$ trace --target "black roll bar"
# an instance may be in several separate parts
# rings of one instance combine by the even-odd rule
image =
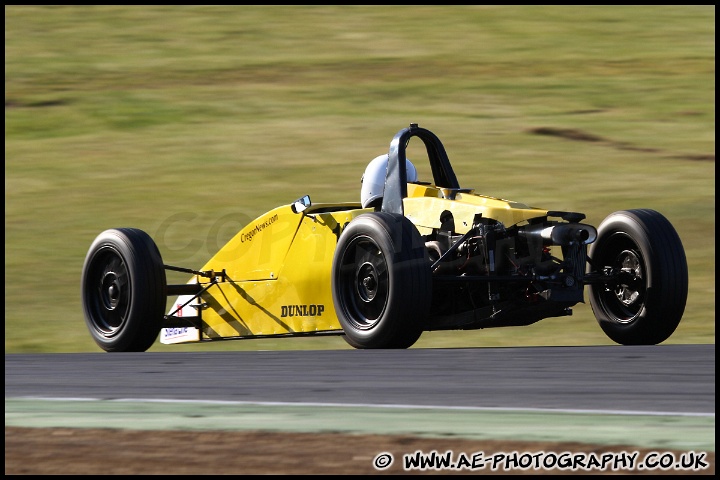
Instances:
[[[425,144],[432,172],[435,187],[456,189],[460,188],[444,147],[438,137],[427,129],[421,128],[415,123],[411,123],[409,127],[401,130],[396,134],[390,144],[389,157],[384,189],[381,211],[391,213],[396,213],[404,215],[403,200],[407,195],[406,151],[409,140],[413,137],[419,137]]]

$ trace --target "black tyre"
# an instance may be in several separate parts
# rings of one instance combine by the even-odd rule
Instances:
[[[106,352],[145,352],[155,341],[160,331],[166,307],[166,277],[162,259],[154,241],[142,230],[127,228],[105,230],[94,240],[85,258],[82,275],[82,302],[87,326],[95,342]]]
[[[617,281],[590,285],[590,304],[599,324],[608,337],[619,344],[630,345],[653,345],[663,342],[675,331],[684,313],[688,291],[688,270],[685,252],[679,236],[668,220],[656,211],[643,209],[614,212],[599,225],[597,239],[591,246],[589,254],[596,268],[610,268],[620,272]]]
[[[334,257],[332,271],[332,292],[336,312],[345,334],[346,341],[355,348],[369,349],[392,348],[408,348],[414,344],[423,332],[431,301],[432,283],[430,264],[422,238],[413,223],[402,215],[379,212],[360,215],[347,226],[339,238]]]

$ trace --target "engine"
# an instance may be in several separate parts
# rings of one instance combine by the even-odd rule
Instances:
[[[570,314],[569,307],[583,300],[583,278],[586,270],[587,246],[597,238],[597,232],[594,227],[576,222],[552,221],[545,217],[508,227],[497,221],[476,216],[471,228],[464,234],[456,233],[450,212],[442,212],[441,227],[426,237],[426,246],[433,274],[433,300],[431,316],[449,318],[460,315],[477,328],[477,323],[488,322],[497,327],[497,322],[507,321],[509,325],[526,324],[536,322],[532,313],[523,318],[522,308],[532,305],[534,310],[543,310],[543,316],[554,315],[545,310],[556,308],[559,316]],[[548,303],[547,309],[539,309],[538,304]]]

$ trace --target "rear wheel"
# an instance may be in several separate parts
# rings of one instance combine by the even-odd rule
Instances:
[[[413,223],[402,215],[379,212],[357,216],[345,229],[339,239],[333,263],[332,276],[332,290],[336,313],[345,333],[345,339],[353,347],[366,349],[391,348],[408,348],[416,342],[422,333],[430,306],[432,287],[430,265],[422,238]]]
[[[619,344],[634,345],[648,345],[662,343],[675,331],[683,315],[688,292],[688,270],[684,249],[678,234],[668,220],[657,211],[642,209],[616,212],[608,216],[599,226],[597,239],[592,245],[589,253],[595,267],[608,269],[617,274],[612,282],[590,285],[590,304],[599,324],[608,337]]]
[[[142,230],[127,228],[105,230],[94,241],[89,249],[84,263],[81,284],[82,301],[86,324],[95,342],[106,352],[135,352],[146,351],[155,341],[160,331],[166,307],[166,279],[163,261],[154,241]]]

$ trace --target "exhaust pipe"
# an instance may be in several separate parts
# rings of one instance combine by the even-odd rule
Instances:
[[[542,238],[545,245],[564,245],[581,244],[586,245],[595,241],[597,237],[597,231],[594,226],[577,223],[569,223],[567,224],[559,224],[547,227],[541,225],[528,227],[525,227],[524,231],[526,235],[538,235]]]

